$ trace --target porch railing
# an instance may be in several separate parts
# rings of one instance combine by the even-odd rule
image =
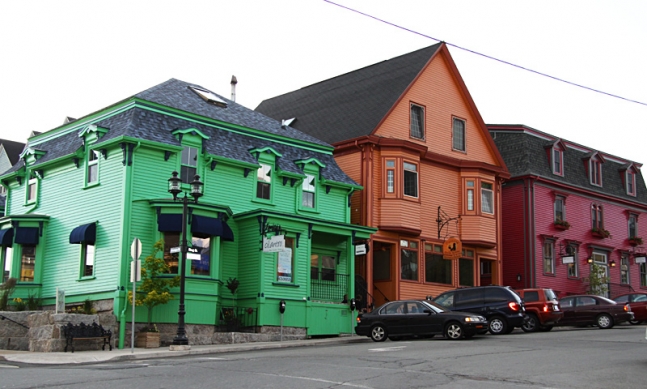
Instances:
[[[238,331],[244,329],[252,329],[257,326],[257,308],[239,307],[226,307],[224,306],[220,308],[217,323],[218,326],[226,327],[228,331]]]
[[[341,303],[344,298],[346,294],[349,301],[352,296],[349,291],[349,275],[329,272],[316,270],[311,270],[311,288],[310,295],[312,300]]]

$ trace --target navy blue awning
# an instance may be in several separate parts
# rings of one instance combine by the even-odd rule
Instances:
[[[82,225],[73,229],[70,235],[69,239],[69,243],[73,244],[77,244],[86,243],[94,244],[96,240],[96,223],[92,223],[88,224]]]
[[[0,246],[7,246],[11,247],[13,243],[14,230],[13,228],[10,228],[6,229],[0,230]]]
[[[163,232],[182,232],[182,214],[159,214],[157,219],[158,225],[158,231]]]
[[[220,236],[223,240],[230,241],[234,241],[234,237],[233,232],[226,222],[220,219],[201,216],[193,214],[191,224],[191,231],[193,236],[203,238],[207,238],[213,236]]]
[[[14,242],[18,244],[35,245],[39,244],[39,228],[35,227],[16,227]]]

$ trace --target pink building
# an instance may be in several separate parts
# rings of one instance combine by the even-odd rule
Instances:
[[[606,274],[609,284],[599,293],[611,297],[635,290],[647,290],[647,267],[642,237],[647,235],[647,190],[640,170],[641,164],[595,150],[522,125],[488,125],[489,130],[511,174],[511,178],[502,185],[502,229],[503,283],[514,288],[544,287],[553,289],[560,297],[570,294],[586,293],[589,288],[589,276],[594,264]]]

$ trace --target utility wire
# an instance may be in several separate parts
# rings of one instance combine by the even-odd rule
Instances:
[[[576,83],[553,76],[506,61],[456,45],[441,40],[408,28],[396,24],[374,16],[340,4],[334,2],[329,0],[322,0],[325,2],[378,21],[405,31],[439,42],[444,42],[446,45],[489,59],[523,70],[561,82],[591,91],[627,101],[645,106],[647,106],[647,103],[627,98]]]

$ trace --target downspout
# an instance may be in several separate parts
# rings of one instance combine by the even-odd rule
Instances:
[[[124,172],[125,175],[124,180],[123,202],[122,202],[124,211],[122,214],[122,236],[120,240],[122,258],[125,258],[124,253],[124,241],[130,234],[130,220],[126,220],[126,214],[130,215],[132,200],[132,179],[134,172],[134,166],[133,162],[135,151],[141,146],[141,142],[138,142],[135,148],[132,150],[131,159],[127,160]],[[122,267],[120,284],[117,297],[123,306],[123,308],[119,314],[119,343],[118,348],[123,350],[125,341],[127,321],[126,320],[126,311],[128,307],[127,295],[128,285],[128,281],[126,275],[128,274],[129,268],[127,261],[122,261]],[[128,152],[126,149],[126,158],[128,158]]]

